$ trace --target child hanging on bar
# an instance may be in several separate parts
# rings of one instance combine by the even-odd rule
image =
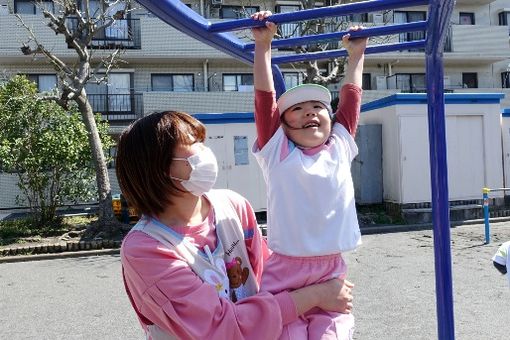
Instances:
[[[320,85],[310,84],[299,85],[287,91],[276,101],[271,65],[271,42],[276,32],[276,25],[270,21],[271,12],[264,11],[251,15],[254,20],[267,20],[264,27],[252,29],[255,45],[254,76],[255,90],[255,117],[257,136],[253,152],[262,169],[267,186],[268,198],[267,226],[269,247],[273,253],[264,267],[261,289],[270,292],[290,291],[314,282],[320,282],[335,277],[346,278],[346,265],[340,253],[355,249],[361,242],[355,206],[353,185],[350,170],[351,163],[358,152],[354,139],[360,111],[363,64],[367,38],[351,39],[349,33],[341,40],[349,55],[343,86],[339,92],[340,102],[332,123],[331,116],[331,95],[328,89]],[[316,308],[284,328],[280,339],[351,339],[354,328],[354,319],[351,313],[352,301],[349,301],[343,313],[330,313]],[[353,285],[344,279],[345,288],[349,293]],[[352,27],[353,32],[362,27]]]

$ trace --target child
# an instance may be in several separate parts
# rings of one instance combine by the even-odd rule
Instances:
[[[334,277],[346,278],[346,266],[341,256],[341,252],[355,249],[361,242],[354,201],[354,191],[350,171],[351,162],[358,152],[354,140],[359,114],[361,98],[361,85],[366,38],[350,40],[348,34],[341,39],[350,56],[343,86],[340,92],[340,104],[335,116],[335,124],[331,123],[331,96],[329,90],[323,86],[311,84],[299,85],[287,91],[276,102],[271,67],[271,41],[276,31],[276,24],[266,21],[266,27],[252,29],[255,42],[254,79],[255,83],[255,118],[258,137],[253,149],[265,177],[268,193],[268,240],[270,249],[274,252],[264,267],[261,289],[272,293],[296,289],[312,282],[319,282]],[[316,309],[285,328],[281,338],[288,339],[352,339],[354,320],[350,313],[352,303],[343,313],[330,313]],[[271,12],[260,12],[253,15],[251,19],[264,20],[270,16]],[[345,280],[347,287],[352,288],[352,284]]]
[[[494,266],[503,274],[506,274],[510,285],[510,274],[509,270],[510,266],[510,241],[507,241],[501,245],[496,253],[492,258]]]

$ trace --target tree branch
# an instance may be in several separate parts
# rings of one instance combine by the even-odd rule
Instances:
[[[66,20],[68,17],[69,13],[65,7],[64,10],[64,15],[60,16],[56,16],[52,13],[42,7],[43,9],[43,14],[45,18],[49,19],[48,27],[52,29],[56,34],[62,34],[65,36],[65,40],[68,45],[74,49],[75,49],[81,59],[87,59],[87,54],[84,48],[77,42],[77,38],[76,34],[79,30],[77,29],[73,34],[69,29],[66,24]],[[74,15],[80,11],[75,10]],[[80,25],[80,23],[77,24]]]

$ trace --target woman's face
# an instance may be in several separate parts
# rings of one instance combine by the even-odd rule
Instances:
[[[184,180],[188,180],[192,169],[189,163],[185,159],[197,153],[205,148],[204,144],[200,142],[195,142],[197,143],[182,145],[184,144],[177,145],[174,151],[174,158],[170,165],[170,176],[178,178]],[[178,187],[183,188],[179,181],[174,180]]]

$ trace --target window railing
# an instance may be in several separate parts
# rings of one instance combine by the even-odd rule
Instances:
[[[111,25],[98,31],[93,38],[91,43],[90,48],[103,49],[114,49],[118,48],[133,49],[141,49],[141,25],[139,19],[118,19]],[[78,23],[78,19],[73,18],[69,18],[67,24],[72,33],[77,29]]]
[[[93,108],[94,112],[101,113],[103,117],[109,121],[131,121],[143,116],[143,94],[139,93],[134,94],[88,94],[89,101]]]
[[[447,52],[453,52],[452,44],[453,40],[453,32],[452,25],[449,25],[445,37],[444,50],[442,51]]]
[[[502,88],[510,88],[510,71],[505,71],[507,72],[502,72],[501,74]]]

